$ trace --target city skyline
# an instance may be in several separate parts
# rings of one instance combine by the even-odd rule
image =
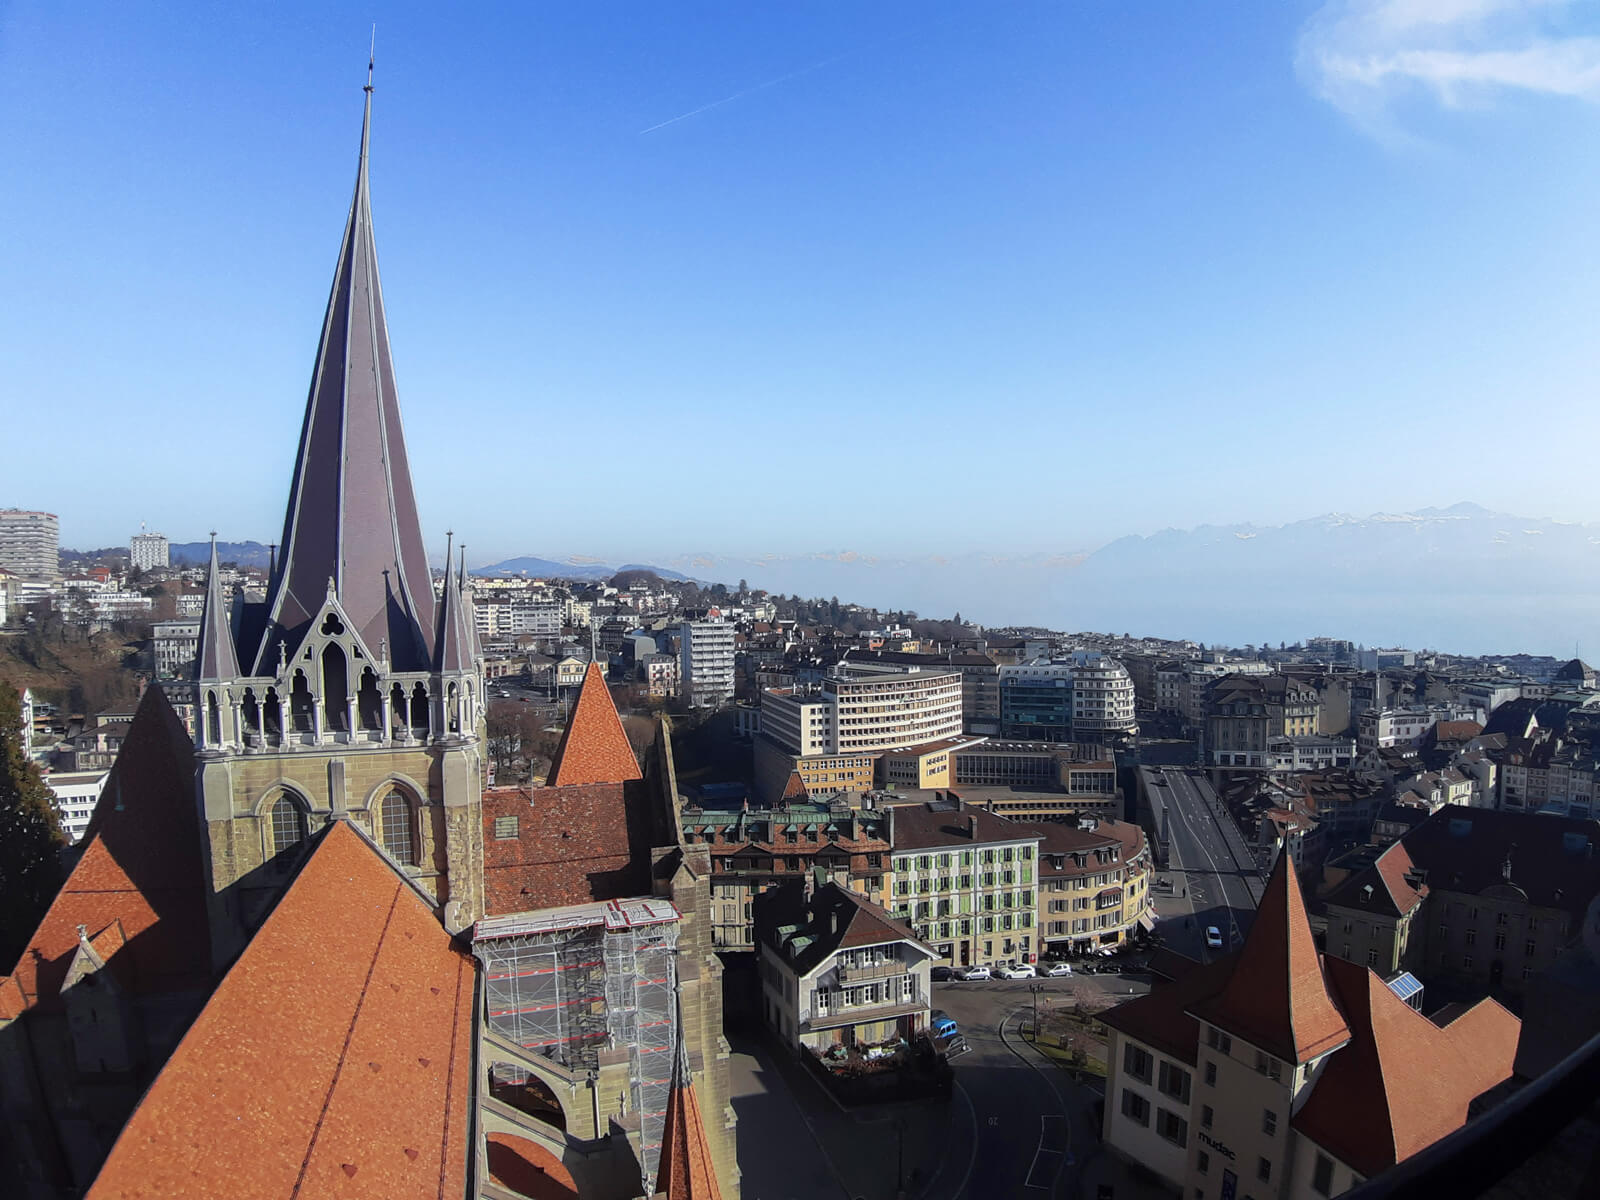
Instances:
[[[1596,356],[1582,318],[1600,298],[1600,247],[1587,220],[1598,169],[1580,151],[1595,122],[1593,14],[1569,5],[1389,3],[1254,5],[1220,15],[1171,5],[1107,12],[1052,7],[819,9],[800,14],[637,13],[627,22],[555,12],[468,14],[444,29],[420,8],[386,15],[379,31],[372,184],[405,409],[429,528],[454,527],[489,560],[532,550],[630,559],[653,553],[1080,552],[1130,532],[1475,502],[1577,522],[1600,517],[1582,486]],[[0,208],[23,249],[0,271],[29,305],[0,337],[17,392],[40,400],[11,416],[19,440],[67,447],[85,470],[65,489],[53,455],[14,462],[4,503],[61,513],[65,545],[116,545],[140,518],[176,536],[193,519],[235,541],[276,528],[329,264],[329,226],[348,202],[368,28],[351,9],[178,17],[35,7],[9,22],[0,104],[16,137]],[[743,464],[807,483],[880,460],[953,463],[954,474],[872,510],[849,488],[810,487],[805,521],[786,520],[779,488],[765,504],[728,504],[707,480],[739,485]],[[1538,472],[1489,472],[1485,448],[1497,421],[1529,409],[1564,436],[1537,444]],[[992,486],[1038,455],[1046,485],[1027,521],[993,521]],[[471,457],[529,499],[481,510],[439,463]],[[1120,450],[1134,480],[1105,493],[1081,475]],[[237,465],[175,451],[217,443],[250,448]],[[1289,486],[1233,488],[1228,475],[1254,465]],[[675,483],[627,486],[625,476],[663,469]],[[625,480],[595,488],[584,456]],[[150,443],[129,463],[130,424]],[[1129,433],[1153,456],[1139,471]]]

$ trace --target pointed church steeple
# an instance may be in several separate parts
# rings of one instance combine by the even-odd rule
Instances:
[[[447,549],[442,594],[438,611],[438,622],[435,638],[435,655],[434,670],[443,673],[471,671],[475,662],[473,655],[471,615],[467,612],[461,589],[460,578],[454,570],[452,549],[453,535],[447,533]]]
[[[1331,998],[1290,854],[1281,852],[1265,887],[1251,928],[1225,988],[1196,1008],[1193,1014],[1293,1064],[1306,1063],[1350,1041],[1350,1029]]]
[[[699,1104],[682,1047],[682,1035],[680,1030],[680,1049],[674,1065],[673,1089],[669,1097],[664,1124],[658,1169],[655,1181],[655,1194],[668,1200],[721,1200],[721,1192]]]
[[[341,604],[369,648],[386,642],[394,670],[427,670],[432,664],[435,605],[405,447],[378,270],[369,199],[368,160],[372,90],[369,71],[355,189],[337,263],[309,393],[276,571],[269,585],[267,625],[259,644],[249,647],[256,674],[270,672],[282,638],[292,651],[325,599],[327,581],[332,578]]]
[[[222,595],[216,538],[214,531],[211,536],[208,582],[202,618],[197,659],[197,678],[206,681],[235,679],[241,674],[231,628],[230,612]]]
[[[626,782],[643,778],[599,665],[591,662],[549,772],[548,784],[558,786]]]

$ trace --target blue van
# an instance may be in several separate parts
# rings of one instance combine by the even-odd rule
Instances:
[[[938,1039],[945,1039],[955,1036],[958,1030],[956,1021],[942,1010],[934,1010],[930,1015],[929,1029],[932,1036]]]

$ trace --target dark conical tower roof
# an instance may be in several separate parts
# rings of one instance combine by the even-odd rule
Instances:
[[[385,640],[395,670],[427,670],[432,662],[435,605],[406,453],[379,278],[368,191],[368,151],[372,88],[368,79],[357,180],[328,305],[309,394],[282,540],[282,555],[268,595],[269,622],[259,646],[250,647],[256,673],[269,671],[275,663],[277,640],[287,640],[291,651],[326,599],[329,579],[361,638],[375,653]]]
[[[214,533],[211,541],[207,589],[202,618],[196,667],[199,680],[229,680],[238,677],[240,672],[230,625],[230,615],[222,594],[217,547]]]

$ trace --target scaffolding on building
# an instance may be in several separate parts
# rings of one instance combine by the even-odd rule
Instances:
[[[484,966],[485,1018],[490,1029],[535,1054],[541,1054],[577,1075],[598,1070],[601,1050],[623,1048],[629,1056],[628,1112],[638,1117],[640,1164],[645,1195],[651,1195],[658,1165],[678,1039],[676,951],[679,911],[668,900],[641,898],[578,905],[481,920],[474,931],[474,952]]]

